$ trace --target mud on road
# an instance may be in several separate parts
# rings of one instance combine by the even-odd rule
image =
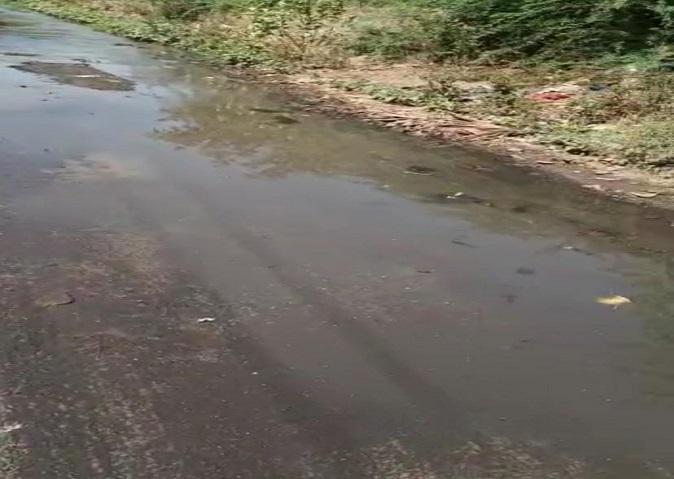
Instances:
[[[674,471],[671,442],[674,419],[674,213],[620,202],[530,169],[515,168],[494,157],[454,147],[435,147],[374,127],[304,112],[272,87],[229,78],[156,47],[123,43],[118,39],[36,15],[0,10],[0,111],[0,476],[7,479],[60,478],[393,478],[666,478]]]

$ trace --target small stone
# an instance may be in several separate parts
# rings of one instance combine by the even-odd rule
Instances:
[[[66,305],[71,304],[75,302],[75,298],[67,292],[61,291],[59,292],[54,292],[48,293],[42,296],[35,301],[35,304],[40,307],[48,308],[49,307]]]

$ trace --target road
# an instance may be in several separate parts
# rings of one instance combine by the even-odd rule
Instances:
[[[158,46],[140,45],[37,15],[0,10],[0,474],[7,479],[416,478],[580,478],[643,479],[672,477],[674,469],[674,214],[621,202],[531,169],[511,167],[505,160],[455,146],[437,146],[351,121],[305,112],[272,86],[233,79]],[[632,302],[611,307],[597,300],[618,295]]]

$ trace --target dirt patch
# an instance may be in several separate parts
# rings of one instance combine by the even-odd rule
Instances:
[[[346,69],[318,69],[313,73],[318,77],[328,77],[333,80],[358,81],[366,81],[401,88],[420,88],[428,85],[428,79],[432,71],[427,64],[419,62],[410,62],[387,64],[377,64],[367,57],[350,58]]]
[[[83,63],[72,64],[68,63],[54,63],[36,62],[26,62],[19,65],[13,65],[11,68],[26,72],[47,76],[59,83],[97,90],[130,91],[134,89],[134,82],[94,68],[87,64]]]

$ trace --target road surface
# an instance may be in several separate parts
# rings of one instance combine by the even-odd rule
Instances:
[[[0,10],[0,477],[15,479],[444,478],[581,478],[644,479],[673,477],[674,461],[674,214],[624,203],[488,155],[452,146],[439,147],[358,123],[304,112],[271,86],[234,80],[160,47],[140,45],[37,15]],[[625,296],[632,302],[611,307],[598,299]]]

